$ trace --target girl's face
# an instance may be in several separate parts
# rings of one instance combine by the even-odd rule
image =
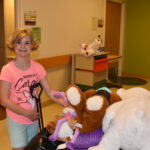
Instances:
[[[31,49],[32,43],[31,45],[31,40],[29,36],[25,36],[27,37],[24,37],[19,41],[15,43],[15,47],[14,50],[17,56],[24,57],[26,57],[30,55]]]

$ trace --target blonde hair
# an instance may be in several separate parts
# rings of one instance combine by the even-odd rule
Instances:
[[[13,51],[14,51],[14,48],[16,43],[21,41],[22,39],[23,38],[27,36],[29,36],[29,37],[31,41],[31,49],[33,50],[37,50],[37,49],[39,46],[35,39],[33,34],[29,28],[20,28],[16,30],[10,38],[8,42],[6,44],[9,49]]]

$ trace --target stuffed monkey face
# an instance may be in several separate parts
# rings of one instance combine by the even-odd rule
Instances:
[[[77,115],[77,123],[80,124],[81,128],[80,126],[79,131],[82,133],[88,133],[93,131],[101,127],[102,121],[105,111],[108,106],[108,102],[107,101],[103,96],[97,95],[95,90],[89,90],[85,92],[82,92],[80,88],[78,86],[74,85],[70,85],[67,89],[66,91],[66,95],[69,103],[75,110]]]

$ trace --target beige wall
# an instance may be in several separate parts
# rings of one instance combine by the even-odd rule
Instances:
[[[41,43],[38,51],[32,54],[32,58],[41,58],[53,56],[59,56],[59,55],[75,53],[80,51],[80,43],[90,43],[96,38],[97,34],[101,34],[102,37],[104,37],[103,32],[104,34],[104,28],[97,28],[98,19],[104,19],[105,13],[105,0],[47,0],[19,0],[15,0],[16,14],[15,13],[16,20],[16,27],[33,27],[31,26],[24,26],[24,13],[30,11],[36,11],[36,27],[41,27]],[[71,76],[71,65],[59,66],[61,67],[52,68],[47,70],[48,74],[48,78],[53,88],[59,90],[65,90],[66,86],[70,84]],[[47,95],[43,94],[41,99],[48,100]]]
[[[66,66],[55,67],[57,68],[52,68],[47,70],[48,74],[47,75],[49,82],[51,85],[53,89],[65,91],[66,87],[66,86],[70,84],[71,74],[71,66],[69,65],[64,65]],[[48,98],[45,94],[44,92],[42,95],[42,100],[48,100]]]
[[[73,53],[80,52],[80,43],[90,43],[96,38],[97,34],[101,34],[102,38],[104,38],[104,32],[105,28],[97,28],[98,19],[102,19],[105,25],[105,10],[106,0],[47,0],[15,0],[15,18],[14,14],[10,14],[10,18],[8,12],[5,12],[7,21],[6,28],[10,31],[7,31],[7,38],[13,31],[16,23],[16,27],[33,27],[31,26],[24,26],[24,13],[30,11],[36,11],[36,27],[41,27],[41,43],[38,51],[33,53],[32,54],[32,58],[41,58]],[[71,76],[71,65],[65,65],[60,67],[52,68],[47,70],[48,74],[48,78],[53,88],[59,90],[65,90],[66,86],[70,84]],[[43,94],[41,99],[48,100],[47,95]],[[5,0],[5,3],[8,4],[9,0]],[[8,52],[9,57],[13,53]],[[8,7],[7,5],[7,10],[12,10]],[[9,24],[13,24],[10,29]],[[13,9],[12,11],[8,11],[12,13],[14,13]],[[14,0],[11,1],[14,2]]]
[[[34,0],[16,0],[17,12],[17,27],[32,27],[30,26],[24,26],[24,13],[28,11],[36,11],[36,16],[37,18],[36,23],[36,27],[41,27],[41,39],[42,41],[40,46],[39,51],[32,55],[35,58],[41,58],[51,56],[61,55],[71,53],[78,52],[80,49],[79,45],[84,42],[88,43],[94,40],[97,34],[103,34],[103,28],[98,28],[95,23],[100,19],[104,19],[104,10],[105,0],[74,0],[76,1],[70,0]]]
[[[14,30],[15,27],[33,27],[31,26],[24,26],[24,13],[30,11],[36,11],[36,27],[41,27],[41,43],[38,51],[33,53],[32,54],[32,58],[41,58],[73,53],[81,51],[79,45],[82,43],[89,43],[93,41],[97,35],[97,34],[101,34],[103,39],[103,43],[105,43],[105,37],[104,33],[105,29],[105,14],[106,0],[5,0],[5,18],[6,40]],[[48,77],[50,83],[54,89],[61,90],[65,90],[66,86],[70,84],[71,76],[71,65],[65,65],[55,68],[47,69]],[[98,19],[102,19],[104,23],[103,28],[97,28]],[[48,100],[47,95],[43,94],[41,99]],[[113,0],[112,1],[123,2],[126,0]],[[7,55],[12,55],[14,54],[9,52],[11,51],[7,51]],[[15,8],[15,15],[14,12],[14,6]]]

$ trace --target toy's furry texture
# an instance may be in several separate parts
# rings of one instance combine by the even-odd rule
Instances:
[[[55,141],[59,140],[67,142],[65,145],[59,145],[59,149],[61,147],[66,147],[70,149],[71,150],[86,150],[91,146],[97,145],[101,139],[103,135],[102,126],[102,120],[107,109],[109,105],[115,102],[120,100],[120,98],[117,94],[113,94],[108,88],[104,87],[96,90],[92,89],[90,89],[84,92],[77,86],[75,85],[71,85],[67,87],[66,94],[63,92],[55,92],[54,96],[59,98],[59,97],[63,98],[68,105],[68,107],[64,108],[62,117],[57,119],[56,124],[51,122],[47,128],[49,130],[51,134],[48,138],[49,140],[54,142]],[[54,130],[54,126],[55,124],[55,128]]]
[[[101,40],[100,35],[98,35],[98,36],[91,44],[87,44],[83,43],[80,45],[81,50],[81,54],[87,57],[92,55],[96,54],[97,49],[98,50],[102,43],[102,38]]]
[[[77,128],[71,141],[67,143],[67,147],[71,150],[86,150],[91,146],[97,145],[101,139],[103,135],[102,126],[102,120],[104,116],[105,112],[109,105],[115,101],[121,100],[120,99],[120,97],[114,96],[113,95],[110,91],[106,90],[106,88],[98,89],[97,91],[93,89],[90,89],[84,92],[77,86],[75,85],[69,85],[66,91],[66,95],[70,106],[75,109],[77,122],[76,126]]]
[[[107,110],[103,120],[103,127],[104,135],[102,139],[98,145],[94,147],[89,148],[88,150],[119,150],[120,148],[124,150],[150,150],[150,91],[140,87],[137,87],[126,90],[124,89],[119,89],[117,92],[122,99],[123,100],[110,106]]]
[[[77,136],[76,141],[72,142],[68,142],[67,144],[67,148],[69,148],[69,150],[87,150],[90,146],[94,145],[93,146],[98,144],[101,139],[103,135],[103,133],[102,128],[99,128],[94,131],[89,133],[82,133],[78,134],[78,138]]]
[[[97,94],[97,91],[93,89],[88,90],[84,92],[77,86],[75,85],[71,85],[67,87],[66,94],[68,101],[69,105],[75,110],[76,114],[76,118],[77,122],[75,125],[77,128],[71,141],[67,143],[67,148],[69,148],[71,150],[86,150],[91,146],[97,145],[101,139],[103,135],[102,129],[101,128],[103,116],[104,116],[106,109],[109,105],[107,99],[102,95]]]
[[[105,97],[101,96],[97,94],[96,90],[91,89],[84,92],[77,86],[75,85],[70,85],[67,90],[66,92],[67,100],[68,98],[68,103],[73,107],[76,112],[77,116],[77,122],[82,125],[82,128],[79,128],[80,133],[88,133],[93,131],[101,127],[103,117],[105,113],[105,111],[109,104]]]

